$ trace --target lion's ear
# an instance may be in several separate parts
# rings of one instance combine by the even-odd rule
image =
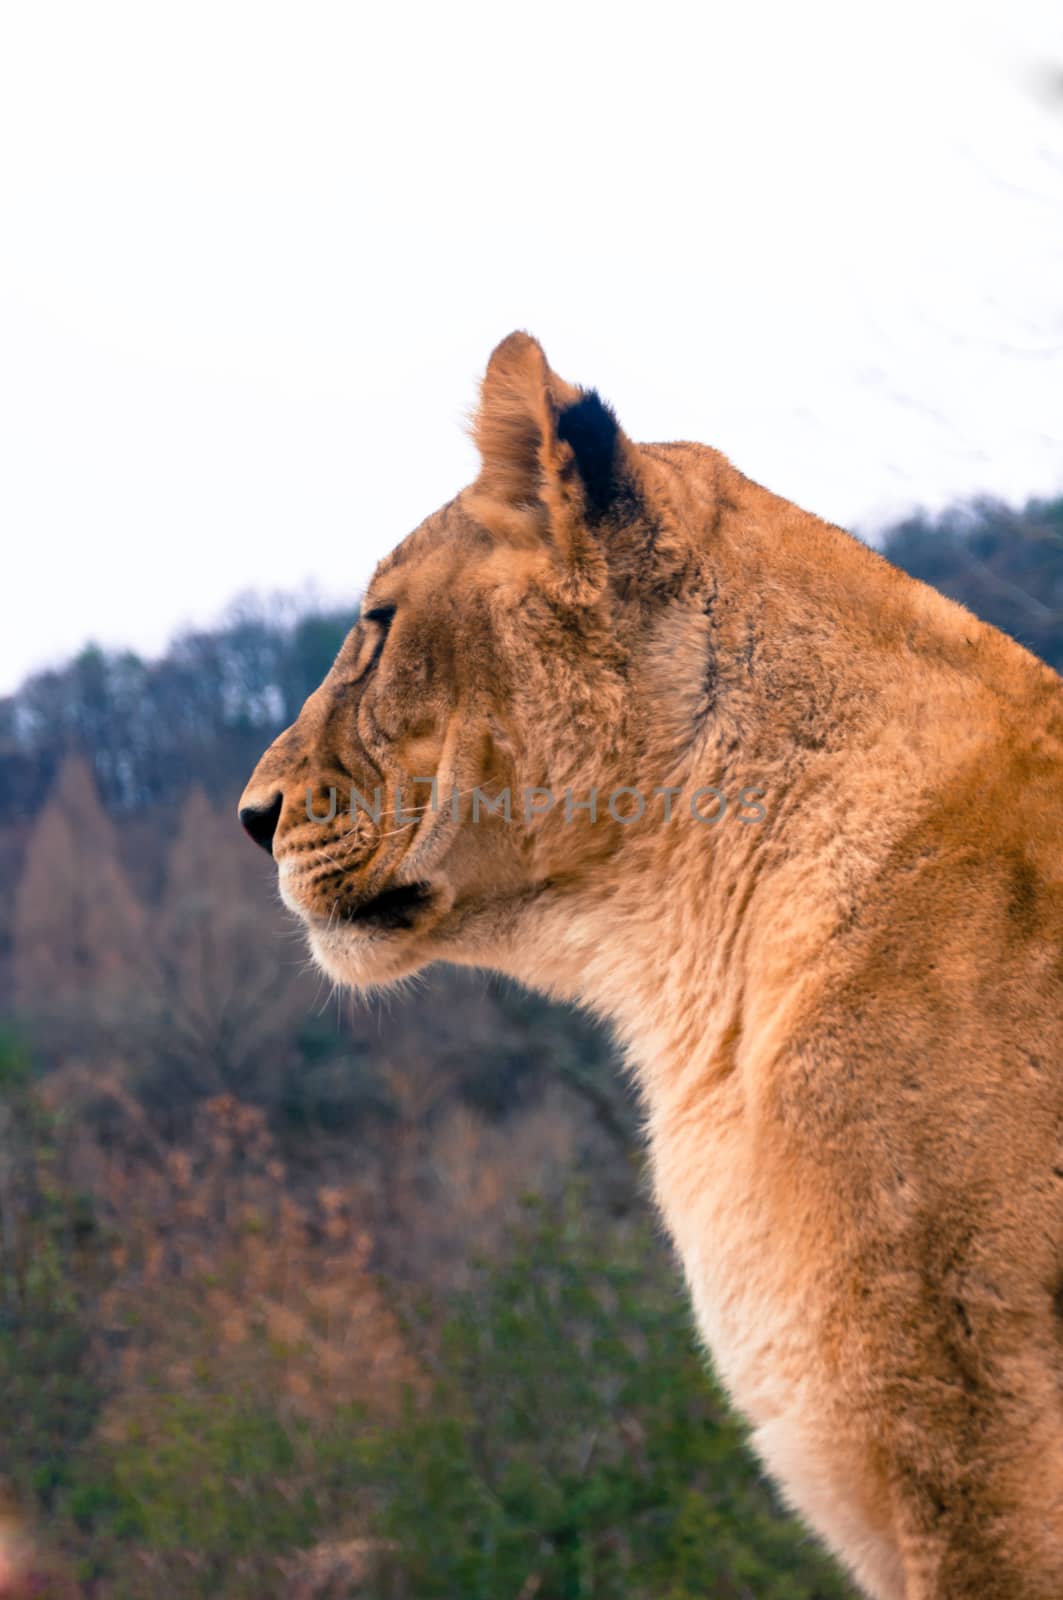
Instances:
[[[630,493],[626,442],[615,417],[595,392],[578,390],[551,371],[541,346],[528,333],[511,333],[493,352],[482,384],[480,402],[473,424],[473,435],[481,457],[481,474],[470,495],[470,509],[515,538],[546,537],[555,547],[572,597],[588,599],[599,592],[606,579],[606,557],[597,532],[619,498]]]

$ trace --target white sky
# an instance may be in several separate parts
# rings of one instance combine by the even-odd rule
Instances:
[[[0,606],[0,691],[89,639],[156,652],[178,625],[213,620],[236,591],[315,585],[322,596],[353,597],[380,554],[473,475],[474,456],[461,428],[489,349],[517,325],[537,333],[562,375],[601,388],[634,438],[690,437],[719,446],[751,475],[826,516],[867,531],[907,508],[986,491],[1016,500],[1063,487],[1063,6],[1056,0],[720,3],[337,5],[32,3],[0,10],[0,531],[5,549]]]

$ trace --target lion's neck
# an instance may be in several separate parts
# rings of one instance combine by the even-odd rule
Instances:
[[[651,1111],[682,1098],[687,1087],[733,1070],[736,1047],[754,1031],[779,1025],[791,998],[794,969],[823,931],[824,916],[807,905],[799,914],[772,886],[783,870],[774,860],[776,832],[768,812],[763,822],[731,823],[736,835],[725,845],[722,835],[710,844],[705,826],[677,817],[624,862],[623,872],[608,886],[599,883],[584,896],[566,897],[547,909],[520,962],[523,980],[584,1005],[614,1024]]]
[[[585,1004],[612,1021],[627,1047],[653,1118],[682,1103],[689,1087],[740,1071],[742,1061],[783,1047],[813,983],[829,981],[833,938],[908,828],[960,765],[973,760],[992,716],[970,714],[982,686],[962,665],[979,625],[962,610],[890,569],[843,534],[790,507],[791,521],[768,537],[748,527],[718,531],[716,593],[677,637],[662,638],[640,749],[649,752],[636,781],[648,790],[663,780],[683,786],[684,798],[700,785],[714,785],[727,796],[729,815],[711,828],[684,814],[634,830],[581,894],[568,889],[544,909],[535,936],[519,954],[516,976]],[[739,798],[748,788],[763,791],[764,820],[741,821]],[[685,750],[675,743],[687,726],[692,730]]]

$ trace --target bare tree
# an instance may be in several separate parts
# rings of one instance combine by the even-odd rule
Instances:
[[[103,812],[88,765],[79,757],[68,757],[60,769],[51,794],[30,835],[16,897],[14,921],[14,983],[17,1008],[31,1016],[49,1042],[70,1048],[84,1043],[78,1032],[81,1023],[106,1024],[127,993],[141,945],[145,918],[119,861],[114,825]]]

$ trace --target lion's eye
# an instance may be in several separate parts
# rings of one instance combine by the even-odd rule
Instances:
[[[395,605],[381,605],[370,609],[363,613],[365,620],[372,622],[382,627],[386,632],[394,617],[396,610]]]
[[[364,611],[362,615],[363,620],[374,625],[378,633],[372,644],[371,652],[366,660],[365,651],[371,642],[367,639],[363,647],[362,658],[363,664],[358,675],[364,675],[373,669],[379,660],[387,640],[391,623],[395,615],[396,609],[394,605],[380,605]]]

